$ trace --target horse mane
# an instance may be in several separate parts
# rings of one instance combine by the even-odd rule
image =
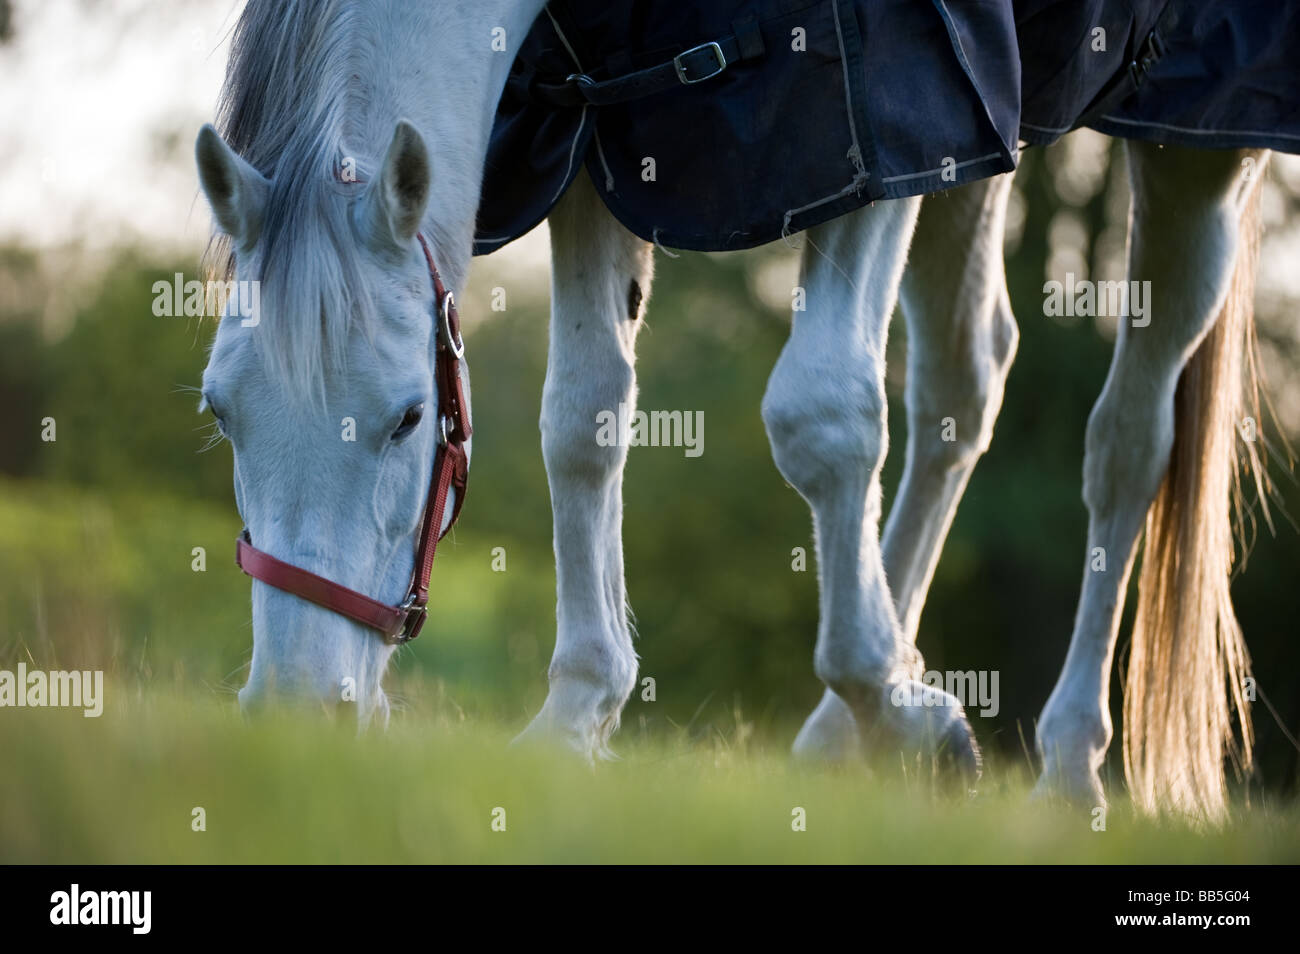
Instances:
[[[374,69],[373,30],[365,30],[366,11],[352,0],[249,0],[233,31],[230,55],[217,108],[217,129],[229,145],[272,183],[257,244],[263,313],[272,317],[259,325],[259,344],[269,369],[291,394],[323,396],[324,371],[343,364],[351,322],[359,319],[368,330],[373,324],[374,305],[339,176],[345,156],[355,163],[362,182],[369,163],[344,148],[345,113],[360,100],[352,79]],[[215,233],[203,260],[209,279],[234,279],[234,252],[229,237]]]

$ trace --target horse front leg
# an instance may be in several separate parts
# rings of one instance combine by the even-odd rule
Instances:
[[[607,744],[636,681],[637,663],[627,616],[622,547],[622,476],[628,450],[624,439],[610,441],[610,421],[629,420],[636,405],[634,345],[652,275],[652,248],[628,232],[610,215],[583,172],[551,214],[552,268],[552,306],[548,360],[540,422],[543,453],[551,496],[557,577],[557,638],[549,670],[549,693],[542,708],[520,739],[558,739],[589,759],[609,755]]]
[[[808,308],[794,317],[791,335],[771,376],[762,409],[776,464],[789,483],[806,499],[812,508],[820,575],[820,618],[814,660],[816,674],[852,713],[859,736],[874,750],[898,749],[948,755],[973,775],[979,758],[963,709],[954,698],[916,683],[914,652],[900,626],[886,580],[879,539],[881,492],[879,477],[887,446],[884,370],[885,338],[920,200],[883,202],[810,230],[802,268]]]
[[[986,179],[928,198],[922,204],[899,294],[908,332],[906,403],[908,430],[904,472],[881,539],[883,564],[902,632],[907,641],[916,643],[920,616],[946,537],[974,467],[989,444],[1018,340],[1018,331],[1009,303],[1003,261],[1003,236],[1012,176]],[[796,752],[811,757],[838,761],[856,751],[856,725],[847,706],[829,690],[797,736]]]

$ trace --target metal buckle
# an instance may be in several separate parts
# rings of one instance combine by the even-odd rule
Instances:
[[[718,42],[709,42],[695,47],[684,52],[673,58],[673,62],[679,81],[685,85],[691,85],[708,80],[718,75],[726,69],[728,65],[724,54]],[[706,75],[693,78],[688,78],[683,59],[693,54],[711,50],[716,61],[716,68]]]
[[[415,639],[419,634],[427,617],[427,605],[417,605],[415,594],[411,594],[399,608],[407,612],[402,629],[397,634],[387,637],[387,641],[392,645],[400,645]]]
[[[451,291],[447,290],[443,298],[440,308],[440,332],[444,341],[457,359],[462,358],[465,352],[463,341],[459,336],[453,336],[450,324],[450,310],[454,303],[454,297]]]

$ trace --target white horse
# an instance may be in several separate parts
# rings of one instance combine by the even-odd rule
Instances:
[[[382,601],[399,599],[411,575],[414,545],[435,448],[432,296],[416,236],[423,233],[452,291],[464,287],[489,133],[511,59],[490,49],[495,28],[523,38],[543,0],[379,0],[284,4],[251,0],[236,28],[217,132],[206,126],[196,146],[201,184],[228,245],[217,249],[216,270],[262,284],[262,313],[249,323],[232,301],[216,333],[202,394],[234,446],[236,499],[253,538],[263,550]],[[822,598],[813,666],[827,693],[794,742],[798,755],[842,760],[862,748],[942,753],[971,776],[979,769],[974,735],[957,699],[916,682],[924,669],[914,641],[925,596],[962,491],[990,436],[1017,341],[1000,258],[1009,176],[964,186],[940,201],[884,201],[810,230],[802,271],[807,295],[761,405],[777,467],[813,509]],[[1099,768],[1111,738],[1107,686],[1129,572],[1145,518],[1148,540],[1126,702],[1126,764],[1138,804],[1214,815],[1224,811],[1224,760],[1235,703],[1249,754],[1250,728],[1240,683],[1247,663],[1228,595],[1229,503],[1237,441],[1252,330],[1250,306],[1257,179],[1241,176],[1240,154],[1130,147],[1134,199],[1128,271],[1155,289],[1149,327],[1121,323],[1110,375],[1089,421],[1083,494],[1091,515],[1082,593],[1067,661],[1038,726],[1043,791],[1103,805]],[[652,248],[617,224],[584,174],[551,213],[553,277],[549,360],[541,414],[542,446],[554,510],[559,622],[546,702],[524,737],[560,740],[589,759],[603,754],[636,679],[637,661],[627,617],[621,537],[624,447],[595,439],[601,412],[636,403],[634,347],[652,275]],[[381,680],[392,649],[369,628],[262,582],[253,582],[254,648],[244,707],[280,693],[327,702],[353,698],[362,721],[388,716]],[[907,469],[882,537],[880,471],[886,450],[885,338],[899,290],[909,332]],[[940,440],[942,418],[956,420],[957,440]]]

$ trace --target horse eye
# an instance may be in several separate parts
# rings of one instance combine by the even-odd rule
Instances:
[[[203,399],[206,406],[206,410],[211,414],[217,426],[219,432],[224,436],[228,436],[226,421],[224,415],[205,395]]]
[[[424,404],[420,403],[407,408],[398,427],[391,436],[392,441],[399,441],[409,436],[419,424],[423,416]]]

